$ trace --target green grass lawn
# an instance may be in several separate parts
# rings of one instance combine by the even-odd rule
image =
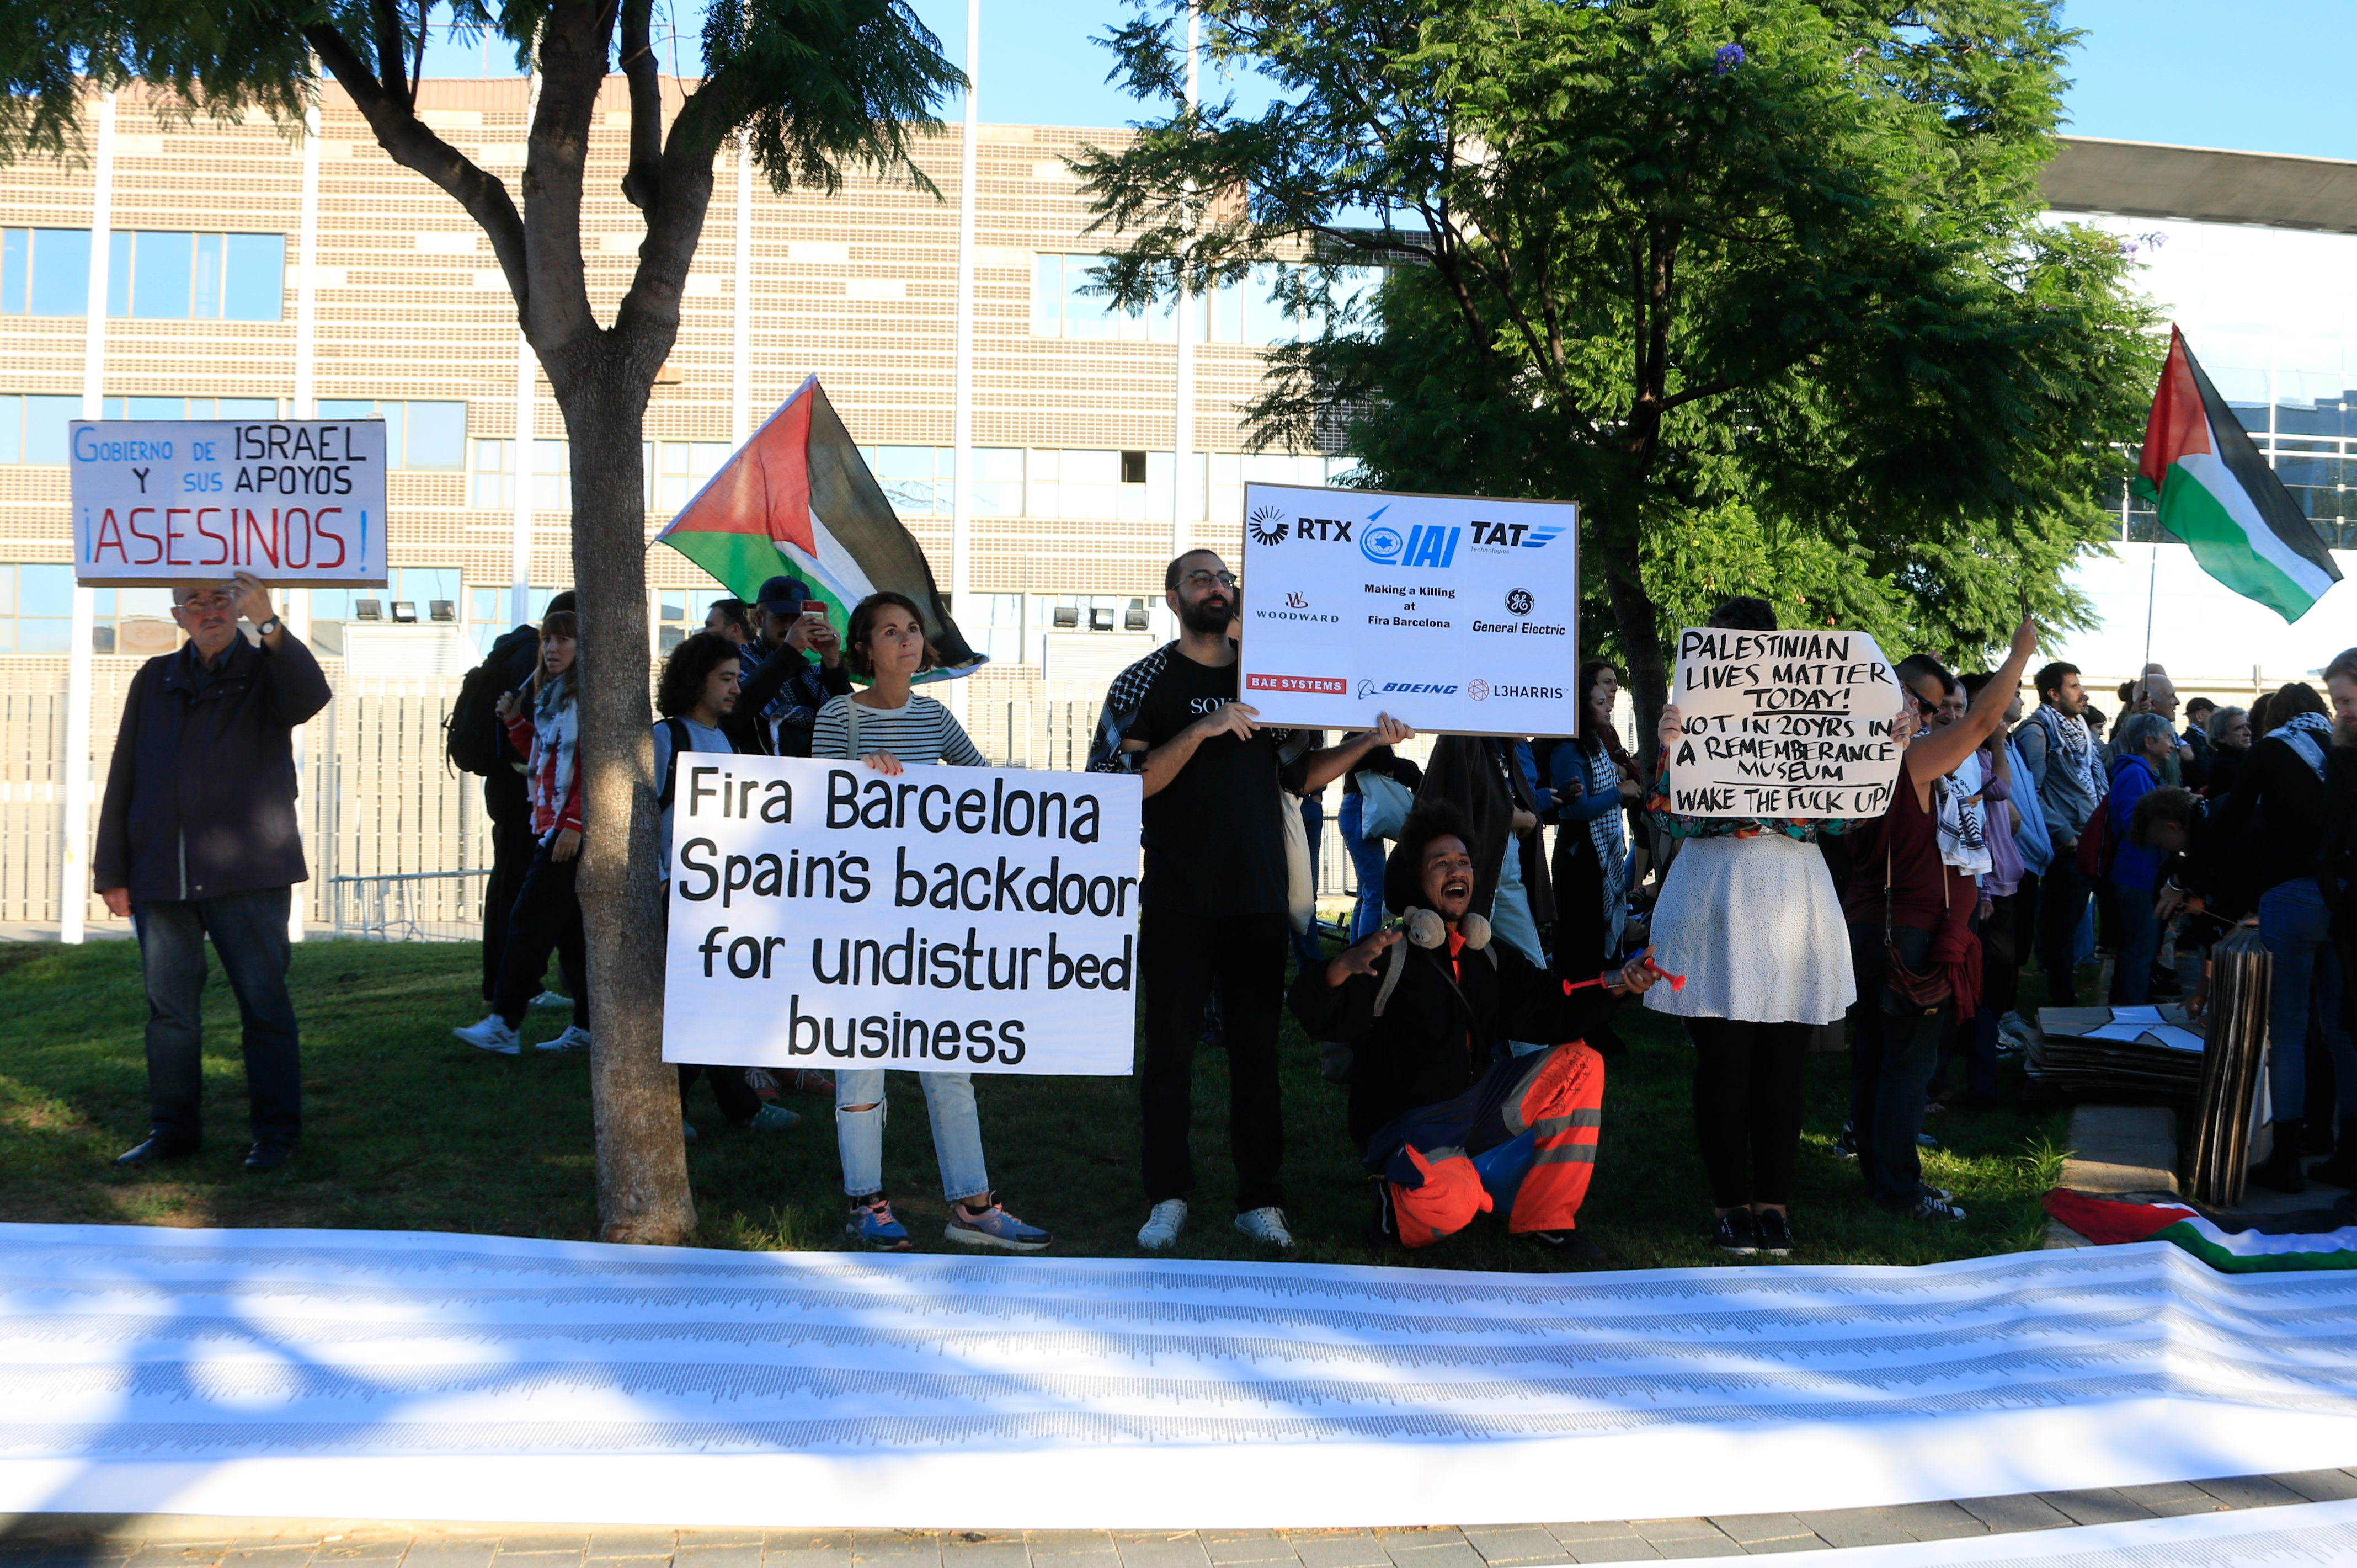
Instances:
[[[587,1062],[578,1057],[489,1057],[451,1038],[450,1027],[481,1016],[476,946],[310,942],[295,950],[291,986],[304,1034],[307,1133],[296,1161],[266,1177],[243,1174],[245,1106],[234,1004],[216,968],[206,995],[209,1143],[199,1156],[156,1173],[116,1174],[109,1161],[145,1133],[142,994],[134,944],[113,940],[81,947],[0,944],[0,1220],[231,1226],[299,1226],[472,1231],[587,1240],[596,1231]],[[1948,1148],[1926,1158],[1928,1179],[1955,1190],[1971,1220],[1937,1230],[1871,1213],[1853,1166],[1831,1152],[1846,1109],[1846,1056],[1811,1058],[1809,1122],[1794,1210],[1799,1262],[1914,1264],[2036,1246],[2043,1226],[2037,1200],[2054,1177],[2061,1113],[2019,1106],[2019,1069],[2009,1067],[2002,1109],[1938,1117],[1929,1126]],[[1138,1185],[1135,1101],[1130,1079],[1003,1077],[978,1079],[991,1173],[1010,1209],[1056,1231],[1062,1254],[1130,1256],[1146,1206]],[[1709,1210],[1688,1116],[1688,1054],[1672,1025],[1630,1009],[1620,1026],[1631,1048],[1611,1065],[1595,1184],[1581,1223],[1622,1268],[1726,1263],[1705,1240]],[[791,1097],[804,1124],[785,1133],[730,1130],[700,1085],[688,1110],[702,1136],[688,1151],[705,1244],[735,1248],[840,1248],[840,1179],[829,1101]],[[1313,1047],[1287,1018],[1285,1043],[1288,1210],[1304,1261],[1501,1269],[1555,1266],[1504,1233],[1501,1215],[1410,1258],[1367,1243],[1368,1194],[1343,1132],[1342,1092],[1318,1080]],[[950,1251],[920,1091],[912,1074],[892,1074],[886,1169],[894,1201],[922,1251]],[[1203,1183],[1180,1256],[1262,1256],[1230,1229],[1223,1056],[1209,1050],[1198,1066],[1196,1149]],[[535,1015],[526,1041],[554,1034],[565,1015]]]

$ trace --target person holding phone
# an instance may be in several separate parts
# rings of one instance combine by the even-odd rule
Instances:
[[[882,775],[899,776],[907,765],[987,766],[970,737],[942,704],[910,689],[917,675],[935,663],[918,606],[904,595],[882,591],[862,600],[850,615],[845,661],[870,683],[865,692],[832,697],[816,714],[810,756],[857,760]],[[1030,1252],[1050,1245],[1052,1235],[1009,1214],[993,1194],[985,1165],[971,1073],[930,1071],[918,1075],[924,1093],[949,1213],[944,1240],[962,1245]],[[910,1243],[886,1195],[882,1168],[884,1129],[888,1114],[885,1069],[844,1069],[835,1073],[838,1140],[850,1212],[846,1232],[873,1248],[903,1251]]]
[[[842,641],[830,623],[827,604],[802,579],[781,574],[764,582],[753,611],[759,636],[741,650],[746,663],[738,705],[729,720],[726,732],[740,752],[778,756],[810,756],[816,714],[832,698],[851,692],[850,673],[845,667]]]

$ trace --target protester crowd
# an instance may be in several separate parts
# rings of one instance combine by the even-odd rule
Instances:
[[[1234,1228],[1254,1241],[1288,1249],[1279,1023],[1289,1009],[1346,1097],[1348,1136],[1367,1174],[1372,1230],[1398,1246],[1424,1247],[1493,1210],[1512,1233],[1570,1260],[1607,1255],[1577,1223],[1593,1170],[1624,1000],[1678,1019],[1692,1057],[1692,1122],[1715,1244],[1733,1256],[1791,1251],[1808,1055],[1838,1030],[1849,1042],[1849,1119],[1840,1136],[1873,1208],[1930,1225],[1964,1221],[1955,1196],[1923,1180],[1926,1112],[1994,1104],[2000,1055],[2027,1046],[2025,968],[2039,970],[2049,1006],[2078,1005],[2080,968],[2098,959],[2108,1005],[2186,999],[2188,961],[2238,922],[2255,924],[2274,959],[2268,1079],[2273,1139],[2253,1179],[2297,1193],[2312,1154],[2319,1178],[2357,1187],[2357,1062],[2344,978],[2357,929],[2357,649],[2244,708],[2187,704],[2158,664],[2121,687],[2108,728],[2069,663],[2035,669],[2037,629],[2025,618],[1998,670],[1958,675],[1923,653],[1895,666],[1904,702],[1887,725],[1900,773],[1888,811],[1866,820],[1692,818],[1673,810],[1672,771],[1684,717],[1672,706],[1641,752],[1614,727],[1620,672],[1599,659],[1578,666],[1576,732],[1523,739],[1442,735],[1420,767],[1399,752],[1415,735],[1393,718],[1339,738],[1269,725],[1238,691],[1239,584],[1216,553],[1196,550],[1170,563],[1164,588],[1180,634],[1111,682],[1086,766],[1139,778],[1144,802],[1138,944],[1141,1248],[1168,1249],[1187,1229],[1200,1186],[1191,1146],[1195,1056],[1210,1041],[1226,1050]],[[290,732],[328,698],[317,661],[279,627],[258,582],[176,593],[188,647],[149,662],[133,684],[102,815],[95,869],[109,908],[137,922],[148,994],[152,1135],[117,1163],[176,1159],[198,1146],[196,1004],[209,934],[242,1008],[257,1170],[283,1165],[300,1139],[296,1030],[285,986],[287,889],[305,875],[294,820]],[[950,710],[916,688],[933,660],[919,605],[889,592],[859,602],[839,633],[809,585],[780,575],[749,604],[726,599],[662,662],[653,741],[664,872],[681,757],[699,752],[839,757],[892,776],[911,766],[985,764]],[[577,766],[580,623],[569,594],[496,643],[453,709],[452,758],[480,776],[495,850],[484,915],[483,1019],[454,1032],[473,1047],[514,1056],[533,1006],[572,1006],[572,1024],[537,1050],[586,1051],[594,1039],[576,875],[586,833]],[[783,1092],[832,1094],[849,1237],[877,1249],[909,1247],[884,1172],[885,1070],[679,1066],[682,1107],[701,1080],[729,1123],[770,1133],[797,1126]],[[1054,1237],[1006,1210],[991,1181],[971,1075],[919,1073],[953,1243],[1036,1251]],[[1339,951],[1314,925],[1316,802],[1340,783],[1339,826],[1358,882]],[[1775,629],[1765,601],[1731,598],[1709,623],[1737,632]],[[174,778],[231,769],[238,785],[192,792]],[[542,989],[554,954],[566,995]]]

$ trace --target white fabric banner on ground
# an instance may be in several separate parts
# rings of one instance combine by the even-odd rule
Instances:
[[[1998,1563],[2009,1568],[2293,1568],[2298,1564],[2347,1564],[2357,1561],[2357,1501],[2332,1501],[1971,1537],[1947,1541],[1846,1549],[1839,1555],[1840,1568],[1979,1568]]]
[[[914,765],[891,777],[858,762],[695,753],[681,757],[674,779],[663,1054],[669,1062],[1123,1076],[1131,1072],[1136,988],[1141,780],[1135,776]]]
[[[1525,735],[1570,735],[1576,731],[1578,586],[1577,508],[1570,503],[1329,489],[1252,483],[1245,486],[1241,697],[1273,725],[1341,730],[1372,728],[1383,712],[1426,732]]]
[[[441,1234],[0,1226],[0,1510],[714,1525],[1177,1529],[1570,1520],[1795,1511],[2357,1465],[2357,1272],[2221,1276],[2165,1242],[2037,1252],[1915,1268],[1781,1266],[1556,1275],[1179,1261],[734,1253]]]
[[[1680,711],[1683,733],[1670,757],[1671,809],[1681,815],[1706,818],[1872,818],[1888,810],[1901,758],[1889,730],[1906,696],[1875,639],[1863,632],[1819,629],[1763,632],[1688,628],[1680,635],[1672,702]]]

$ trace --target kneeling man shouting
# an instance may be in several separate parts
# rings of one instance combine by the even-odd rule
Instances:
[[[1407,1247],[1423,1247],[1461,1229],[1479,1212],[1503,1209],[1510,1231],[1582,1261],[1604,1256],[1575,1226],[1593,1167],[1604,1079],[1603,1060],[1582,1042],[1599,991],[1642,992],[1655,980],[1641,953],[1616,974],[1566,981],[1534,966],[1508,944],[1491,942],[1488,920],[1470,912],[1478,850],[1459,812],[1437,802],[1412,812],[1385,866],[1384,902],[1404,924],[1379,931],[1297,978],[1289,1003],[1311,1037],[1351,1046],[1349,1130],[1367,1169],[1380,1176],[1378,1226]],[[1514,1058],[1505,1047],[1510,1039],[1561,1041],[1547,1051]]]

